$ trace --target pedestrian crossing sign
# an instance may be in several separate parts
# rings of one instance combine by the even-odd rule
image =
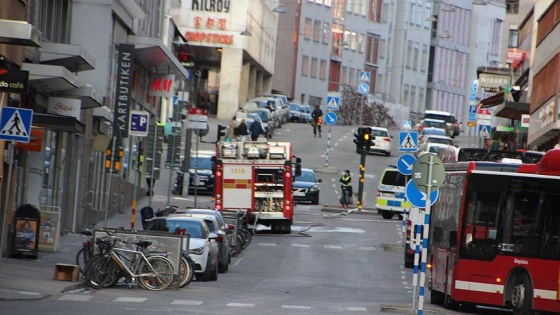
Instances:
[[[340,103],[340,99],[339,97],[331,96],[327,96],[327,104],[326,109],[335,111],[339,110]]]
[[[418,133],[416,132],[400,132],[399,139],[399,152],[416,152],[418,149]]]
[[[0,140],[13,141],[28,143],[30,139],[33,110],[20,108],[8,107],[2,107],[0,119]]]
[[[360,71],[359,75],[360,79],[360,81],[366,83],[370,83],[370,79],[371,73],[366,71]]]

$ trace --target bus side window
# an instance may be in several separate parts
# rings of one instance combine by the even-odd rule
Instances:
[[[543,250],[543,257],[549,259],[560,259],[560,211],[558,207],[558,202],[560,202],[560,196],[549,196],[545,203],[545,207],[544,230],[545,244]]]

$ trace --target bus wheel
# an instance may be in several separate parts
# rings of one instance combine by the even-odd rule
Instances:
[[[528,275],[525,273],[520,273],[512,280],[511,293],[511,298],[513,313],[516,315],[530,315],[534,314],[532,309],[533,289],[530,282]]]
[[[444,300],[443,304],[444,308],[453,310],[457,308],[457,302],[452,299],[450,295],[446,294],[445,293]]]
[[[430,303],[436,305],[443,305],[444,299],[444,293],[438,291],[432,290],[430,292]]]

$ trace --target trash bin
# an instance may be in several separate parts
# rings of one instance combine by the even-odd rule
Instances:
[[[149,207],[144,207],[140,210],[142,226],[145,231],[147,226],[147,221],[153,218],[154,216],[154,212],[153,208]]]
[[[39,233],[40,212],[38,208],[30,204],[26,204],[17,208],[14,215],[12,232],[12,242],[11,257],[22,257],[34,259],[37,259],[38,255]]]

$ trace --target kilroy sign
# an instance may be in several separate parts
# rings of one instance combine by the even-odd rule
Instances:
[[[28,94],[28,84],[29,72],[22,70],[8,70],[0,68],[0,92],[4,92],[20,94]]]

